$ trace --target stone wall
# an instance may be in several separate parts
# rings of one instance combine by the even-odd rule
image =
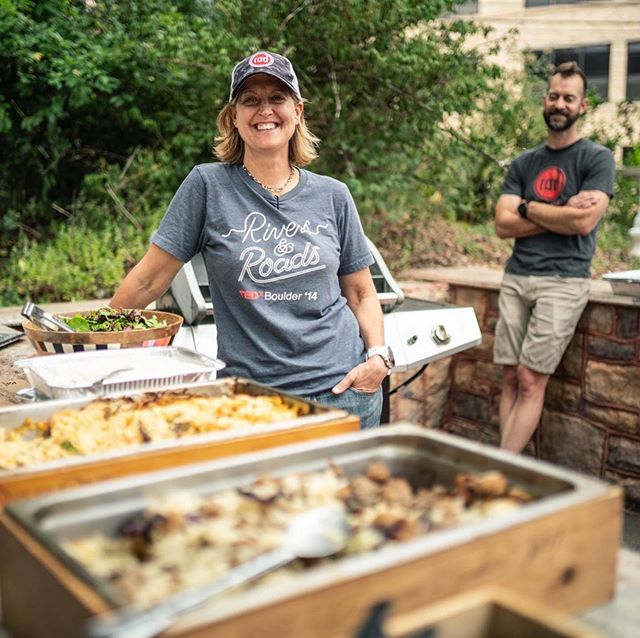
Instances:
[[[629,500],[640,506],[640,305],[619,305],[613,301],[590,300],[558,369],[549,382],[541,423],[525,452],[536,457],[615,482],[624,488]],[[492,362],[494,330],[498,316],[497,288],[450,283],[448,300],[455,305],[474,307],[483,335],[482,345],[430,365],[423,376],[392,399],[391,420],[405,419],[497,446],[499,439],[498,409],[503,369]],[[403,379],[393,377],[392,386]]]

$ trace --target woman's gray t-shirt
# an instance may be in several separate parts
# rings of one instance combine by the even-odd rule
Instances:
[[[218,334],[218,355],[227,365],[220,376],[243,376],[296,394],[310,394],[330,389],[353,367],[364,360],[365,349],[356,319],[341,293],[338,277],[364,269],[373,263],[354,202],[346,186],[339,181],[303,170],[295,188],[278,198],[252,180],[242,167],[221,163],[197,165],[178,189],[152,242],[185,263],[201,251],[206,265]]]

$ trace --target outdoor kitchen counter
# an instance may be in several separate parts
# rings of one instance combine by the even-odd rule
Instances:
[[[438,282],[444,285],[450,285],[467,286],[490,290],[499,290],[504,270],[491,268],[475,267],[468,268],[421,268],[408,270],[402,273],[399,279],[404,290],[409,286],[415,286],[417,282]],[[640,297],[635,297],[613,294],[610,283],[601,279],[592,279],[589,300],[593,302],[624,306],[631,306],[640,307]]]
[[[29,386],[25,376],[21,370],[12,365],[17,360],[37,355],[33,347],[25,337],[0,349],[0,406],[23,402],[16,394],[16,392]],[[40,304],[42,308],[54,314],[66,312],[72,312],[96,309],[108,304],[108,300],[90,300],[76,302],[62,303]],[[0,307],[0,323],[15,328],[19,328],[24,320],[20,313],[22,306]]]
[[[615,596],[611,602],[580,615],[579,619],[588,626],[602,632],[604,636],[614,638],[635,638],[637,628],[640,623],[640,611],[637,607],[637,601],[640,594],[640,553],[624,547],[619,554],[618,582]],[[22,340],[0,349],[0,404],[16,402],[15,391],[28,385],[21,372],[13,366],[13,361],[36,354],[26,338]],[[501,276],[501,271],[495,271],[491,274],[468,273],[464,278],[460,272],[452,282],[454,272],[447,274],[440,270],[430,274],[433,281],[443,282],[432,291],[426,291],[427,298],[436,293],[441,300],[444,282],[465,286],[465,281],[476,287],[484,286],[489,290],[496,290]],[[42,305],[49,311],[58,312],[68,310],[96,308],[105,305],[103,301],[98,300],[83,303]],[[21,322],[20,307],[0,309],[0,323],[19,327]],[[620,299],[621,305],[640,305],[629,298],[615,297],[616,302]],[[601,281],[600,294],[611,302],[612,294],[607,295],[604,288],[609,285]],[[419,278],[410,277],[420,288]],[[0,626],[0,638],[7,638]],[[435,277],[435,273],[439,273],[439,277]]]
[[[602,280],[592,280],[589,300],[572,339],[556,371],[550,378],[540,425],[526,451],[538,458],[599,477],[622,486],[628,499],[640,508],[640,334],[640,298],[612,294],[610,284]],[[482,345],[451,357],[445,364],[428,368],[423,387],[437,387],[439,392],[422,392],[419,398],[410,397],[414,404],[396,410],[392,417],[409,420],[494,445],[499,442],[498,413],[499,398],[502,387],[502,367],[493,363],[494,330],[499,317],[498,292],[503,271],[484,268],[414,269],[403,273],[402,280],[413,286],[435,281],[448,286],[448,303],[473,307],[482,331]],[[427,422],[427,418],[436,412],[438,407],[440,417],[437,423]],[[438,376],[428,383],[428,376]]]

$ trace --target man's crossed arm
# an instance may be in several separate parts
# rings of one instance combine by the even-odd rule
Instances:
[[[496,206],[496,212],[495,223],[497,235],[502,238],[515,238],[531,236],[548,231],[566,235],[586,235],[594,229],[604,214],[609,202],[609,196],[601,190],[584,190],[571,197],[564,206],[560,206],[534,201],[528,203],[526,220],[518,214],[518,207],[522,200],[520,196],[509,194],[501,195]]]

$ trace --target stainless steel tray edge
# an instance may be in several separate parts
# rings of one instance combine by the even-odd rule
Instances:
[[[550,464],[516,455],[445,433],[428,430],[409,424],[401,423],[374,430],[340,435],[310,442],[293,444],[263,451],[113,480],[12,503],[6,507],[6,513],[18,522],[73,571],[88,575],[62,551],[40,523],[50,509],[85,498],[97,499],[104,508],[116,503],[118,493],[147,486],[168,486],[177,479],[192,478],[207,472],[227,477],[234,468],[242,475],[256,476],[268,471],[278,460],[288,467],[285,460],[311,453],[317,460],[330,459],[338,448],[354,444],[360,449],[384,444],[398,437],[421,437],[453,447],[465,454],[482,454],[483,458],[521,470],[545,475],[567,484],[571,489],[529,504],[512,513],[462,526],[456,529],[434,532],[407,542],[387,545],[381,550],[351,557],[295,575],[276,585],[258,585],[247,591],[241,591],[220,599],[185,619],[190,625],[202,616],[209,622],[229,617],[245,610],[332,585],[337,578],[355,578],[411,561],[417,558],[539,518],[604,495],[613,488],[604,482]],[[118,604],[107,588],[94,585],[107,601]]]
[[[121,604],[109,590],[98,583],[57,546],[37,521],[51,507],[85,497],[110,501],[121,491],[161,484],[171,485],[179,477],[193,477],[211,470],[225,476],[232,469],[252,467],[252,475],[262,474],[273,460],[291,458],[311,452],[317,459],[329,459],[337,447],[356,443],[360,448],[379,445],[398,437],[423,437],[455,448],[466,454],[482,453],[483,457],[521,470],[542,473],[572,487],[568,490],[527,505],[513,513],[448,530],[439,531],[407,542],[387,545],[381,551],[353,556],[292,576],[276,585],[264,584],[222,597],[179,621],[179,627],[229,618],[245,611],[327,587],[340,578],[353,579],[405,563],[435,552],[521,524],[604,495],[613,488],[604,482],[543,462],[515,455],[452,435],[423,429],[405,422],[375,430],[340,435],[316,441],[293,444],[274,449],[114,480],[11,503],[6,508],[7,514],[24,526],[70,569],[81,574],[110,604]]]
[[[402,422],[374,429],[336,435],[310,441],[289,444],[273,448],[139,474],[109,480],[34,497],[14,501],[6,506],[6,511],[20,513],[18,518],[30,519],[36,511],[54,504],[68,502],[89,496],[96,497],[150,485],[170,484],[177,479],[199,475],[210,470],[222,475],[232,468],[252,468],[254,476],[271,471],[275,460],[280,460],[311,452],[318,460],[318,465],[326,465],[336,450],[350,443],[357,443],[360,448],[373,447],[399,436],[415,436],[436,441],[468,453],[480,455],[489,461],[494,460],[500,464],[547,476],[570,486],[570,492],[554,494],[551,498],[579,502],[604,494],[614,486],[603,481],[544,461],[510,453],[491,446],[439,431],[429,430],[407,422]],[[527,503],[527,509],[537,508],[541,503]],[[296,471],[294,467],[287,466],[287,471]]]
[[[303,426],[319,425],[349,416],[345,410],[327,407],[317,403],[304,400],[256,382],[238,377],[231,377],[200,384],[181,386],[167,390],[190,390],[199,393],[221,394],[232,389],[236,392],[260,393],[283,396],[292,403],[311,405],[313,412],[307,415],[272,424],[258,425],[246,430],[223,431],[186,436],[172,440],[152,442],[99,454],[81,456],[8,470],[0,468],[0,482],[3,476],[26,475],[63,468],[95,461],[103,461],[137,455],[141,453],[173,448],[186,447],[213,442],[224,442],[248,436],[273,433]],[[71,399],[55,399],[34,404],[24,404],[12,406],[0,407],[0,429],[15,427],[25,419],[44,420],[56,412],[68,408],[80,408],[97,399],[139,395],[141,392],[112,393],[106,397],[87,397]]]

